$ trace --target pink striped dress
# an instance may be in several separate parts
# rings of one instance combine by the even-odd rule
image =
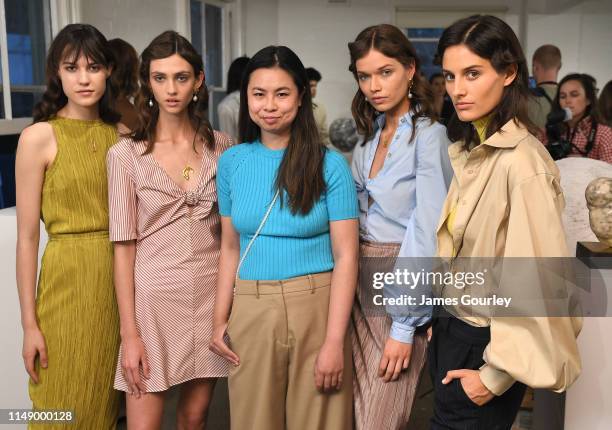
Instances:
[[[136,256],[134,272],[135,290],[135,311],[137,327],[146,349],[150,367],[150,379],[143,379],[147,392],[165,391],[171,386],[198,378],[225,377],[228,373],[227,361],[208,350],[208,343],[212,333],[212,320],[220,246],[220,220],[215,182],[218,156],[231,145],[231,140],[224,134],[215,131],[215,150],[204,149],[198,184],[194,190],[185,192],[172,180],[150,154],[144,154],[145,143],[123,138],[109,150],[107,158],[109,189],[110,241],[136,240]],[[121,369],[121,349],[115,375],[114,387],[119,390],[129,391]]]

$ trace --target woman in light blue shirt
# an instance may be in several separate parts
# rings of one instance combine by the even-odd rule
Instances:
[[[355,400],[356,428],[366,430],[375,428],[400,429],[406,425],[421,371],[424,365],[427,343],[424,330],[416,327],[427,325],[431,309],[423,308],[402,308],[391,316],[386,315],[384,306],[376,307],[373,300],[378,291],[373,290],[372,281],[375,272],[388,272],[399,266],[418,272],[424,267],[411,258],[396,262],[395,257],[434,257],[436,253],[436,231],[438,219],[452,176],[447,148],[450,143],[446,136],[446,128],[436,121],[432,94],[427,83],[419,74],[419,62],[414,49],[404,34],[394,26],[384,24],[364,29],[350,46],[351,69],[359,85],[351,107],[359,132],[365,135],[365,143],[356,147],[353,154],[352,169],[358,195],[360,214],[360,247],[359,290],[353,312],[354,335],[353,350],[355,366]],[[400,288],[385,285],[385,297],[398,296]]]

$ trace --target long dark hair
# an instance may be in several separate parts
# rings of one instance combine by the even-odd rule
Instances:
[[[607,126],[612,126],[612,80],[605,85],[599,96],[598,108],[601,119]]]
[[[138,88],[138,77],[139,63],[138,54],[132,45],[120,38],[109,40],[109,45],[113,53],[115,60],[115,67],[111,76],[111,81],[114,87],[117,92],[117,96],[122,96],[128,98],[136,95]]]
[[[596,92],[596,86],[594,78],[590,75],[578,73],[567,74],[559,83],[554,101],[557,108],[560,109],[559,96],[562,85],[569,81],[577,81],[584,89],[586,98],[589,103],[586,107],[584,114],[580,120],[588,116],[597,122],[601,122],[601,118],[599,114],[598,103]],[[567,123],[563,122],[563,127],[567,128]]]
[[[413,46],[403,32],[394,26],[387,23],[368,27],[360,32],[354,42],[348,44],[351,61],[349,69],[358,81],[356,61],[365,56],[373,49],[388,57],[395,59],[406,67],[414,65],[415,70],[410,91],[413,95],[409,102],[413,113],[412,120],[413,125],[412,134],[409,141],[411,142],[415,135],[417,119],[421,117],[435,121],[438,117],[433,102],[433,94],[428,83],[422,76],[420,72],[420,61]],[[364,144],[374,135],[374,122],[377,112],[366,99],[362,91],[358,88],[352,102],[351,110],[359,132],[365,136]]]
[[[247,65],[241,87],[241,93],[239,123],[240,141],[245,142],[252,142],[258,140],[262,134],[259,127],[250,117],[248,109],[248,86],[251,74],[257,69],[277,67],[287,72],[292,78],[300,94],[301,102],[291,128],[291,136],[279,167],[275,183],[275,189],[286,191],[291,212],[295,214],[299,212],[307,214],[325,191],[325,183],[323,177],[323,163],[325,152],[325,147],[320,138],[313,114],[309,84],[305,69],[299,57],[290,49],[284,46],[269,46],[257,52],[251,59]]]
[[[146,153],[150,153],[153,149],[155,138],[155,132],[159,116],[159,106],[154,100],[152,91],[149,82],[150,65],[151,61],[170,57],[176,53],[191,65],[197,78],[204,68],[202,59],[189,41],[174,31],[166,31],[155,37],[142,53],[139,75],[140,81],[140,88],[136,100],[139,120],[138,125],[132,134],[133,139],[146,141],[147,145]],[[204,138],[205,144],[208,148],[213,149],[215,144],[213,130],[206,116],[208,105],[208,92],[204,80],[197,93],[197,101],[188,103],[188,113],[192,128]],[[154,102],[152,107],[148,104],[150,100]]]
[[[36,104],[33,110],[33,121],[36,123],[54,118],[59,110],[66,106],[68,99],[63,89],[59,74],[59,69],[63,60],[68,59],[75,62],[82,55],[90,61],[111,69],[114,65],[114,59],[107,40],[95,27],[87,24],[69,24],[60,31],[52,42],[47,55],[46,64],[46,89],[40,102]],[[106,81],[106,88],[103,96],[98,102],[100,119],[106,123],[113,124],[119,122],[120,116],[112,107],[113,95],[112,87],[109,77]]]
[[[493,110],[486,131],[487,138],[500,130],[508,121],[512,120],[523,125],[533,134],[538,134],[537,128],[529,118],[528,113],[528,101],[530,94],[528,87],[528,67],[520,44],[515,34],[508,24],[496,17],[488,15],[474,15],[455,22],[444,31],[439,41],[437,52],[437,58],[441,60],[447,48],[462,44],[475,54],[489,61],[497,73],[506,73],[511,66],[516,66],[516,76],[512,83],[504,87],[501,101]],[[476,144],[480,143],[478,135],[471,123],[460,121],[455,111],[447,126],[448,137],[452,141],[463,141],[467,148],[472,143]]]
[[[240,90],[240,87],[245,68],[249,61],[249,57],[243,56],[235,59],[231,64],[228,71],[227,78],[227,94]]]

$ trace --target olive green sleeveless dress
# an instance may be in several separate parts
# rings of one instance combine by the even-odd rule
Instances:
[[[68,425],[59,423],[32,425],[28,428],[55,429],[109,429],[115,427],[120,394],[112,388],[119,343],[119,320],[113,284],[112,259],[112,246],[108,238],[108,203],[106,161],[107,150],[117,141],[117,129],[98,120],[93,121],[62,118],[50,120],[57,142],[57,156],[46,172],[42,190],[41,213],[49,238],[42,261],[36,300],[36,310],[39,326],[45,338],[48,356],[48,369],[41,369],[38,362],[39,384],[29,383],[29,391],[35,410],[71,410],[76,420]]]

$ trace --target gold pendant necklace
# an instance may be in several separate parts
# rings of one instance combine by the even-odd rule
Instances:
[[[183,176],[185,180],[189,181],[190,180],[190,176],[194,171],[194,170],[191,166],[187,165],[186,165],[182,171],[182,176]]]

